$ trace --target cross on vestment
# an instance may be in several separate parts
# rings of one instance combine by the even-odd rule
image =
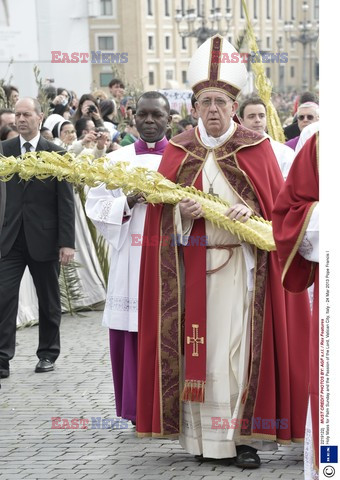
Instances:
[[[195,324],[192,324],[193,332],[193,337],[187,336],[187,344],[193,344],[193,349],[192,356],[197,357],[199,356],[198,349],[198,344],[204,344],[204,337],[198,337],[198,331],[199,325]]]
[[[214,196],[218,197],[220,196],[216,193],[214,191],[212,186],[210,186],[209,191],[208,193]]]

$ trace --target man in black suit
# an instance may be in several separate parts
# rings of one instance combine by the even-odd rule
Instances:
[[[60,264],[66,265],[74,256],[75,221],[73,192],[70,184],[49,178],[43,181],[35,179],[25,182],[16,175],[6,185],[6,202],[3,226],[0,238],[1,257],[0,262],[0,377],[4,378],[9,376],[9,361],[13,358],[15,351],[16,319],[18,307],[18,299],[20,283],[26,266],[28,266],[36,288],[39,305],[39,345],[37,351],[39,360],[35,372],[46,372],[54,369],[54,363],[60,352],[60,342],[59,331],[61,316],[60,294],[58,280]],[[18,156],[28,151],[56,151],[60,150],[56,145],[40,136],[39,129],[43,116],[40,105],[34,98],[23,98],[16,103],[15,110],[16,125],[20,136],[2,143],[4,156]]]
[[[0,181],[0,234],[1,236],[1,232],[3,223],[5,207],[6,191],[6,189],[4,183]],[[2,143],[0,140],[0,155],[4,154],[3,153],[2,147]],[[1,256],[1,250],[0,252],[0,258]]]

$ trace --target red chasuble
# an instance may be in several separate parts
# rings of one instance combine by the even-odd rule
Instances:
[[[318,468],[319,462],[319,389],[318,383],[319,375],[319,289],[318,264],[306,260],[299,254],[298,249],[303,238],[313,211],[319,200],[319,173],[318,150],[318,133],[308,140],[295,159],[284,187],[281,191],[276,201],[273,213],[273,230],[282,272],[282,281],[285,288],[291,292],[301,292],[306,289],[314,282],[314,293],[313,314],[311,322],[310,349],[310,370],[309,389],[311,405],[315,459],[315,463]]]
[[[137,431],[139,436],[177,436],[181,428],[182,364],[181,357],[184,351],[184,333],[190,331],[194,338],[193,325],[200,325],[197,336],[204,338],[206,310],[206,247],[201,244],[182,247],[168,240],[176,233],[173,205],[150,205],[147,211],[144,234],[145,244],[142,251],[139,300],[139,336],[137,411]],[[292,440],[303,440],[308,399],[308,342],[309,308],[307,293],[293,295],[284,292],[281,282],[277,252],[269,253],[252,247],[256,261],[251,324],[251,345],[247,387],[243,393],[245,427],[240,431],[243,436],[289,443]],[[275,200],[284,182],[269,141],[258,134],[236,124],[233,134],[225,143],[215,149],[209,149],[201,142],[197,128],[182,133],[172,139],[164,153],[159,171],[169,179],[182,185],[193,185],[202,190],[202,169],[211,150],[224,177],[240,198],[258,214],[269,220]],[[197,363],[197,371],[185,372],[185,377],[200,391],[205,373],[201,379],[202,364]],[[201,239],[205,232],[205,220],[200,218],[194,222],[192,237]],[[205,401],[194,391],[188,394],[197,401]],[[198,347],[204,349],[204,341]],[[221,295],[228,296],[228,290]]]

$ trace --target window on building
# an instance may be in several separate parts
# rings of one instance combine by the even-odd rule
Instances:
[[[215,9],[216,5],[215,4],[215,0],[211,0],[211,9]]]
[[[271,48],[271,38],[272,37],[268,36],[266,38],[266,46],[267,48]]]
[[[243,19],[244,17],[244,12],[242,0],[240,0],[240,18]]]
[[[148,16],[152,16],[153,15],[152,0],[147,0],[147,14]]]
[[[188,71],[184,70],[182,72],[182,83],[185,84],[187,83],[187,72]]]
[[[270,6],[271,0],[267,0],[266,3],[266,18],[269,19],[271,18]]]
[[[150,35],[148,37],[148,50],[154,50],[154,36]]]
[[[173,70],[168,69],[168,70],[165,71],[165,74],[166,80],[173,80],[174,74]]]
[[[185,0],[181,0],[181,5],[182,15],[184,16],[186,14],[185,7]]]
[[[314,19],[317,20],[319,19],[319,0],[314,0]]]
[[[170,6],[169,4],[170,0],[164,0],[164,8],[165,16],[169,17],[170,15]]]
[[[114,40],[113,36],[99,36],[98,39],[98,46],[99,50],[104,51],[114,51]]]
[[[108,86],[108,85],[112,79],[112,72],[110,73],[100,73],[100,85],[101,87],[105,87]]]
[[[228,38],[229,44],[230,42],[233,46],[233,37],[231,36],[226,37]]]
[[[201,0],[197,0],[197,16],[202,16],[202,9]]]
[[[278,17],[281,21],[282,17],[282,0],[278,0]]]
[[[266,74],[267,78],[271,78],[271,71],[270,67],[267,67],[266,70]]]
[[[291,0],[291,20],[295,20],[295,0]]]
[[[154,80],[154,73],[153,71],[149,71],[148,73],[149,81],[149,85],[154,85],[155,81]],[[111,76],[112,78],[112,75]]]
[[[290,76],[293,78],[295,75],[295,68],[296,67],[292,66],[290,68]]]
[[[100,0],[100,15],[103,16],[111,16],[113,15],[112,0]]]
[[[181,46],[182,50],[186,50],[187,48],[187,38],[185,37],[181,37]]]
[[[254,19],[257,19],[258,18],[257,7],[257,0],[254,0],[253,4],[254,12]]]
[[[165,38],[165,50],[170,50],[171,48],[171,37],[168,35],[166,35]]]

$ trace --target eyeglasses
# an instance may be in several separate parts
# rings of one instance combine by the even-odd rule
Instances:
[[[300,115],[297,117],[299,121],[301,121],[305,119],[306,118],[311,121],[312,120],[314,120],[315,116],[311,114],[306,114],[308,115]]]
[[[220,98],[216,98],[218,99],[215,99],[214,103],[216,106],[221,108],[226,107],[226,106],[228,103],[228,101]],[[202,107],[207,108],[211,106],[213,102],[213,100],[209,99],[203,99],[200,103]]]

